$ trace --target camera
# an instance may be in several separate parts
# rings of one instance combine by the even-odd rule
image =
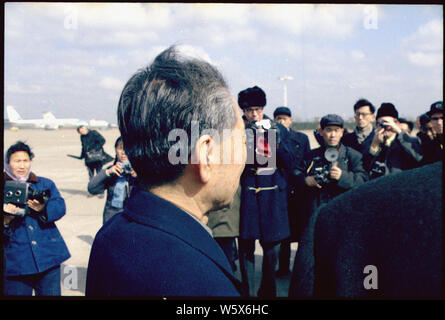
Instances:
[[[315,159],[314,157],[314,165],[313,174],[314,178],[319,185],[325,185],[329,183],[330,181],[329,175],[330,171],[330,164],[323,163],[322,159],[320,157],[316,157]]]
[[[26,214],[28,210],[27,201],[30,200],[36,200],[42,204],[46,204],[50,197],[50,190],[38,190],[34,189],[30,183],[26,183],[13,181],[5,181],[4,190],[4,204],[11,203],[17,205],[18,207],[25,208],[25,210],[20,212],[22,212],[22,216]]]
[[[373,179],[380,177],[385,175],[386,171],[386,168],[385,163],[377,161],[376,160],[370,172],[370,178]]]
[[[124,162],[126,163],[122,163],[122,170],[121,175],[124,176],[128,176],[132,174],[130,173],[134,170],[133,169],[130,163],[128,162]]]
[[[378,125],[386,130],[390,130],[391,128],[391,126],[387,125],[385,121],[378,121]]]
[[[326,148],[323,159],[319,156],[314,158],[313,174],[314,178],[319,185],[324,185],[328,184],[331,180],[329,176],[332,165],[334,163],[338,160],[339,153],[337,149],[333,147]]]
[[[279,128],[276,123],[268,119],[264,119],[260,121],[252,121],[246,124],[246,138],[247,156],[246,163],[251,164],[257,168],[275,166],[276,149],[280,141],[280,135]]]

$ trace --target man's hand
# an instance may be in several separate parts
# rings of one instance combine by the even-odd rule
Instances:
[[[383,119],[383,124],[387,129],[385,130],[390,130],[398,134],[400,134],[402,133],[402,129],[391,119],[389,118],[384,120]]]
[[[379,128],[376,128],[375,133],[371,146],[374,148],[378,148],[380,144],[384,143],[385,139],[385,134],[384,136],[385,128],[381,127],[377,127]]]
[[[338,162],[334,162],[336,163],[331,167],[330,171],[330,175],[329,175],[331,179],[336,180],[338,181],[340,178],[342,174],[342,170],[338,167]]]
[[[122,163],[120,162],[115,162],[117,163],[105,171],[108,176],[111,176],[113,174],[118,176],[121,177],[122,169]]]
[[[312,187],[322,188],[323,187],[319,184],[317,182],[314,177],[315,176],[308,176],[305,178],[305,182],[307,186]]]
[[[45,204],[40,203],[39,201],[34,199],[35,200],[28,200],[27,205],[28,203],[28,207],[37,212],[40,212],[44,210]]]

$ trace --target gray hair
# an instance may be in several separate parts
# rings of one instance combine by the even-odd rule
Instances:
[[[196,122],[201,130],[215,130],[219,132],[225,129],[232,129],[236,122],[233,99],[229,92],[227,85],[223,77],[217,69],[209,63],[202,60],[183,56],[172,46],[158,55],[151,65],[139,71],[131,77],[125,86],[120,98],[117,113],[118,123],[127,156],[138,175],[138,180],[144,187],[151,187],[173,182],[183,174],[185,167],[184,163],[172,164],[169,160],[168,156],[170,148],[176,143],[169,140],[169,135],[172,130],[181,129],[188,133],[188,159],[199,135],[192,142],[191,129],[192,121]]]

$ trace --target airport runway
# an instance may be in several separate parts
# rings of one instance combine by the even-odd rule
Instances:
[[[17,131],[4,130],[4,151],[11,145],[20,140],[25,142],[31,146],[35,156],[32,162],[32,171],[39,175],[52,179],[55,183],[65,200],[67,209],[66,215],[56,223],[71,253],[71,258],[64,262],[61,269],[62,296],[83,296],[85,292],[86,273],[91,246],[97,232],[102,225],[102,215],[105,199],[94,196],[89,196],[87,191],[88,175],[84,162],[67,156],[69,154],[79,156],[81,152],[80,136],[75,129],[62,129],[50,131],[37,129],[21,129]],[[119,135],[118,128],[98,131],[106,138],[105,151],[114,157],[114,143]],[[256,279],[255,288],[258,289],[261,279],[262,250],[257,241],[256,250]],[[283,297],[287,296],[290,276],[278,279],[278,296]],[[316,143],[311,132],[307,132],[312,146]],[[297,243],[292,243],[292,260],[296,251]],[[240,278],[239,267],[236,275]]]

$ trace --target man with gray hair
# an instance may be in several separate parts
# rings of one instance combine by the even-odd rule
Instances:
[[[171,47],[158,55],[150,66],[135,73],[126,84],[120,98],[117,115],[126,154],[138,176],[138,186],[133,189],[123,212],[112,217],[99,231],[93,244],[88,269],[86,295],[113,296],[240,296],[239,281],[234,277],[229,262],[206,225],[208,212],[229,205],[238,186],[246,157],[244,125],[236,102],[230,94],[222,75],[210,64],[199,59],[181,55],[175,47]]]

